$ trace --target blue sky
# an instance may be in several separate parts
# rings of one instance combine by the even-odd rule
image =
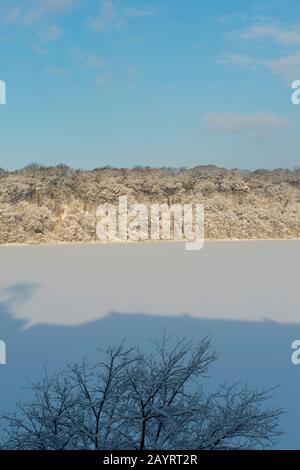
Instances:
[[[33,161],[49,165],[63,163],[74,167],[91,168],[107,165],[126,167],[137,165],[189,167],[204,164],[214,164],[227,167],[254,168],[294,167],[299,165],[300,131],[300,107],[291,103],[291,82],[300,78],[300,3],[296,0],[249,1],[147,0],[0,0],[0,78],[7,84],[7,104],[0,107],[0,167],[11,169],[19,168]]]

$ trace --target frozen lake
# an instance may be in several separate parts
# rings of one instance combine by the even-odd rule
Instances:
[[[286,410],[282,425],[284,431],[279,448],[300,448],[298,425],[300,418],[298,399],[300,395],[300,367],[291,364],[291,342],[300,338],[299,285],[300,241],[244,241],[239,242],[206,242],[204,249],[198,252],[185,251],[184,244],[94,245],[0,247],[1,270],[0,275],[0,338],[7,343],[7,365],[0,367],[1,409],[12,408],[18,399],[24,399],[29,392],[23,390],[27,378],[37,378],[46,363],[50,369],[63,367],[65,363],[85,356],[95,360],[98,348],[117,342],[126,337],[130,343],[146,344],[146,338],[159,336],[164,328],[175,334],[196,340],[210,334],[214,346],[220,353],[220,359],[213,369],[208,384],[213,386],[226,380],[248,382],[251,387],[266,387],[281,385],[275,394],[274,403]]]
[[[285,323],[300,323],[299,303],[300,299],[299,281],[300,251],[300,241],[238,241],[234,242],[206,242],[203,250],[194,252],[185,251],[183,243],[115,245],[79,245],[8,247],[0,247],[1,271],[1,286],[0,301],[9,302],[14,317],[25,321],[27,326],[39,324],[70,325],[82,324],[102,318],[112,312],[175,316],[187,314],[195,318],[225,319],[257,321],[268,320]]]

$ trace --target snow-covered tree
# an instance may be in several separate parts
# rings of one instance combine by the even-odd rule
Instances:
[[[210,368],[218,357],[211,347],[209,338],[205,338],[195,346],[185,340],[174,340],[164,335],[159,342],[154,342],[152,352],[144,353],[138,348],[127,348],[125,343],[107,350],[104,361],[91,365],[85,361],[67,367],[51,376],[46,371],[39,382],[32,384],[34,396],[31,402],[19,404],[16,413],[1,416],[2,430],[2,449],[44,449],[57,450],[61,449],[148,450],[205,450],[266,448],[272,446],[280,435],[279,422],[282,411],[267,405],[271,390],[252,390],[245,386],[222,384],[216,392],[206,392],[202,383]]]

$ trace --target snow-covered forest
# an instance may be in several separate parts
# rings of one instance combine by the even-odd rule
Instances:
[[[10,172],[0,169],[0,243],[7,243],[95,241],[95,212],[98,205],[107,202],[118,205],[118,197],[126,195],[130,203],[203,203],[205,208],[205,237],[213,239],[290,238],[298,238],[300,233],[300,169],[289,170],[281,169],[271,171],[265,170],[250,171],[234,169],[230,170],[213,166],[199,166],[192,169],[157,168],[141,167],[130,169],[99,168],[91,171],[75,170],[63,165],[49,167],[33,164],[21,170]]]

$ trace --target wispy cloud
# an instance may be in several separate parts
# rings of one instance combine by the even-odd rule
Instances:
[[[124,16],[130,18],[138,18],[150,16],[156,16],[158,13],[156,9],[152,7],[146,7],[142,8],[141,7],[137,8],[125,8],[122,13],[123,13]]]
[[[233,31],[227,36],[237,44],[239,48],[247,46],[247,52],[250,45],[259,46],[259,57],[256,56],[257,48],[253,48],[253,54],[246,53],[225,53],[216,61],[221,64],[237,65],[252,70],[265,69],[274,74],[290,81],[300,77],[300,25],[281,25],[270,20],[266,23],[266,19],[262,19],[258,23],[250,25],[242,30]],[[267,45],[281,46],[281,54],[274,55],[274,48],[262,47]],[[263,53],[266,57],[261,57]]]
[[[55,24],[51,24],[40,28],[38,32],[39,37],[41,41],[42,42],[46,43],[51,42],[53,42],[59,39],[62,33],[62,30],[56,25]]]
[[[90,69],[101,69],[107,68],[107,64],[105,60],[100,56],[95,54],[89,54],[91,55],[87,55],[84,60],[86,67]]]
[[[46,20],[53,17],[62,15],[70,11],[79,4],[79,0],[30,0],[32,1],[24,0],[22,1],[14,2],[14,5],[7,9],[4,15],[4,20],[6,24],[11,25],[31,26],[37,24],[41,21]]]
[[[69,74],[69,70],[67,68],[61,67],[54,65],[49,65],[46,70],[47,74],[52,75],[63,78],[64,77],[65,77]]]
[[[253,56],[249,56],[247,55],[230,53],[224,54],[216,61],[220,64],[231,65],[235,65],[240,66],[249,70],[257,70],[260,68],[266,69],[270,72],[289,81],[296,79],[300,76],[300,50],[291,54],[271,59],[260,59]]]
[[[42,47],[36,45],[34,50],[37,52],[43,51],[43,53],[49,52],[44,46],[49,43],[52,43],[58,40],[62,35],[63,31],[53,20],[58,20],[61,16],[66,14],[81,4],[82,0],[26,0],[20,1],[14,1],[10,7],[6,8],[5,7],[1,10],[2,16],[0,20],[1,25],[7,28],[15,28],[15,30],[22,28],[30,30],[38,39]]]
[[[7,10],[5,11],[4,16],[3,18],[5,23],[9,25],[14,24],[21,22],[23,15],[23,10],[20,6],[16,5],[14,5]]]
[[[271,113],[255,113],[251,114],[229,113],[211,113],[204,116],[203,122],[208,126],[215,131],[231,134],[242,134],[254,137],[266,137],[270,132],[284,128],[287,124],[286,120]]]
[[[100,32],[104,32],[110,29],[117,29],[121,27],[123,23],[123,20],[114,5],[110,0],[102,0],[100,7],[100,11],[98,15],[89,18],[88,21],[89,26],[95,31]]]
[[[93,72],[94,76],[94,80],[97,85],[102,86],[106,85],[110,82],[112,77],[111,68],[107,61],[101,56],[97,54],[91,53],[87,53],[77,49],[70,51],[72,58],[74,59],[78,66],[87,71]]]
[[[300,25],[292,26],[285,26],[273,24],[268,24],[255,24],[250,26],[243,30],[237,31],[232,32],[231,35],[239,41],[254,42],[265,40],[269,40],[278,44],[290,46],[300,46]]]
[[[111,82],[112,77],[111,73],[109,69],[104,69],[100,74],[99,72],[95,78],[95,82],[97,86],[102,87],[106,86],[107,85]]]
[[[73,50],[69,51],[73,59],[81,66],[86,69],[93,70],[102,70],[108,67],[108,65],[105,59],[101,56],[97,54],[83,52],[82,50],[76,49],[71,49]]]
[[[266,62],[265,64],[270,71],[290,81],[291,80],[299,79],[300,75],[300,49],[298,51],[292,54],[273,59]]]
[[[251,56],[248,56],[244,54],[226,53],[221,56],[217,61],[217,63],[221,64],[230,65],[237,65],[245,67],[245,68],[254,70],[258,68],[258,66],[260,66],[264,65],[264,61]]]
[[[109,30],[116,30],[126,25],[129,19],[136,19],[149,16],[153,16],[157,14],[157,11],[151,7],[137,7],[117,8],[112,0],[100,0],[100,10],[98,15],[90,17],[88,20],[88,24],[92,30],[99,32],[105,32]]]
[[[94,54],[89,54],[83,58],[83,65],[88,69],[96,72],[95,83],[99,86],[103,86],[108,84],[111,80],[111,71],[109,66],[107,62],[101,56]]]

